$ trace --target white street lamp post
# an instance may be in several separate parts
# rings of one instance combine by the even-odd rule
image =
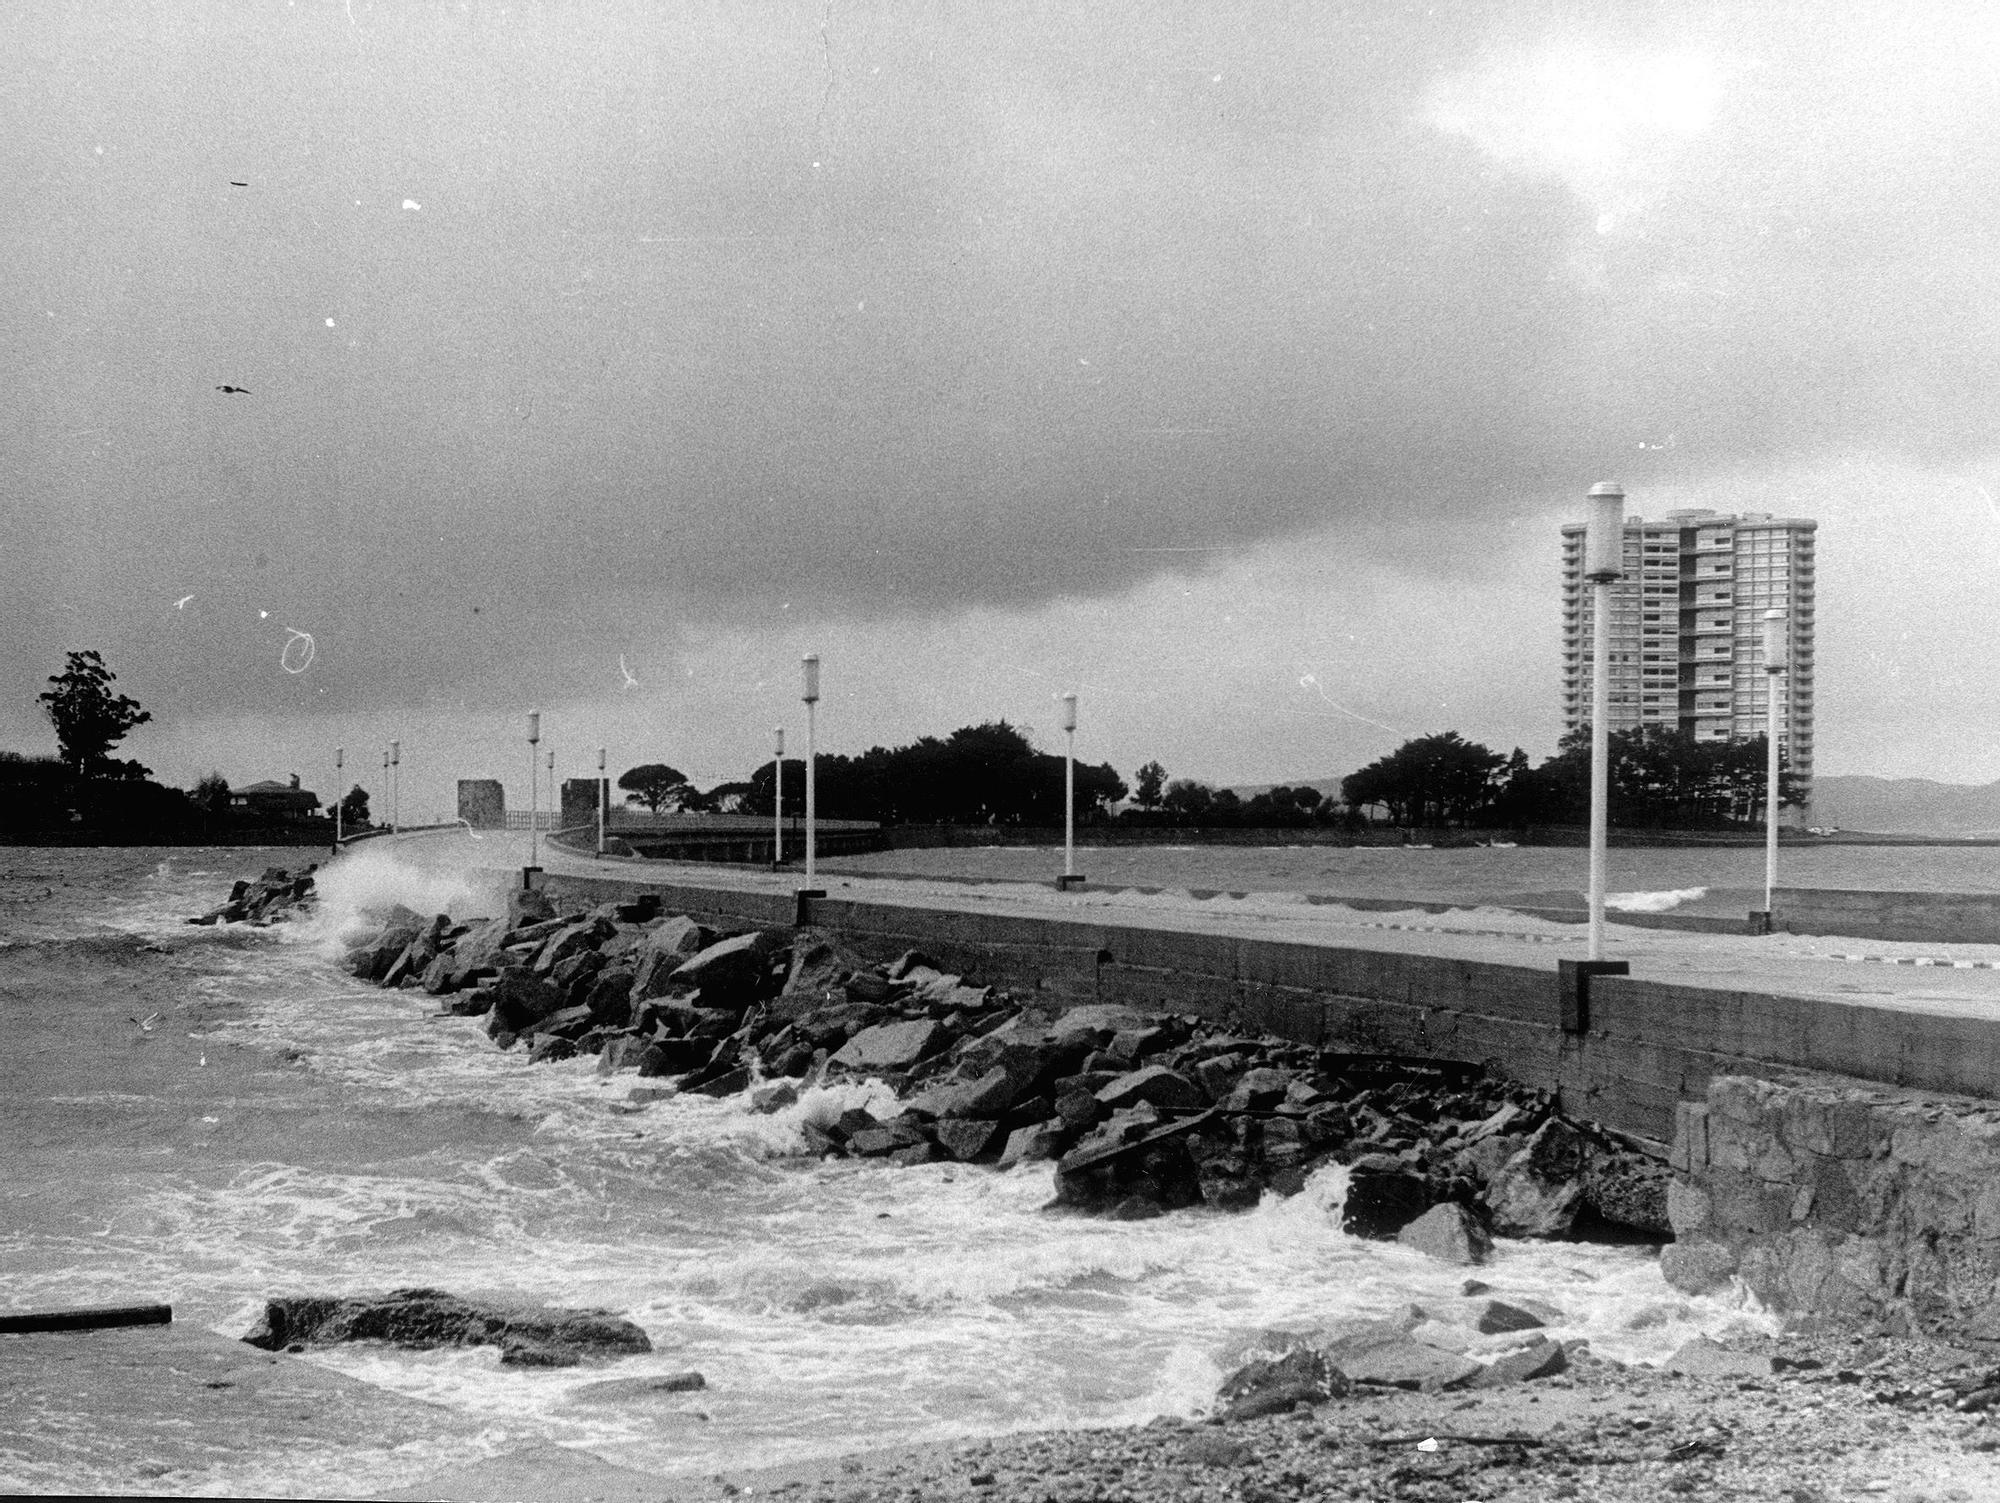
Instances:
[[[552,833],[561,828],[561,809],[555,771],[555,752],[552,745],[546,756],[547,773],[550,790],[551,822]]]
[[[392,836],[399,832],[400,760],[400,740],[392,740],[390,744],[389,762],[391,771],[390,776],[390,807]]]
[[[1784,610],[1770,609],[1763,616],[1763,648],[1767,685],[1767,759],[1765,921],[1768,926],[1775,912],[1774,901],[1778,860],[1778,822],[1780,799],[1779,681],[1789,667],[1788,619]]]
[[[335,755],[336,781],[334,787],[334,813],[336,830],[334,850],[338,851],[342,837],[342,796],[338,788],[339,782],[344,780],[343,770],[344,762],[344,748],[336,746]]]
[[[815,708],[820,696],[820,660],[816,654],[809,654],[803,658],[803,701],[807,709],[808,727],[805,776],[805,887],[810,890],[814,888],[816,849],[816,731]]]
[[[1076,727],[1077,695],[1071,692],[1063,694],[1063,727],[1066,739],[1065,764],[1064,887],[1072,885],[1075,879],[1074,862],[1074,736]]]
[[[540,737],[540,712],[530,712],[528,716],[528,731],[527,738],[530,749],[530,867],[538,865],[538,832],[537,803],[539,776],[537,747]]]
[[[607,748],[599,747],[597,765],[599,773],[598,786],[598,829],[597,850],[599,857],[603,856],[605,849],[608,796],[608,785],[605,775],[607,763]]]
[[[782,771],[784,747],[784,731],[781,726],[773,730],[774,746],[774,830],[773,871],[778,870],[782,866],[783,858],[782,787]]]
[[[1584,575],[1593,585],[1594,624],[1590,806],[1589,920],[1588,959],[1602,960],[1608,819],[1608,750],[1610,707],[1610,621],[1612,584],[1623,575],[1623,491],[1616,483],[1600,482],[1591,488],[1586,533]]]

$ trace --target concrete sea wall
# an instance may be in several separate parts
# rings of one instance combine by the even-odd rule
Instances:
[[[2000,894],[1780,888],[1773,893],[1774,927],[1800,935],[1830,935],[1903,941],[1951,943],[2000,943]]]
[[[2000,1096],[2000,1018],[1936,1015],[1886,1007],[1684,985],[1631,977],[1596,977],[1584,1026],[1566,1030],[1553,964],[1498,963],[1043,916],[1017,917],[825,897],[812,899],[803,915],[793,894],[615,877],[544,875],[550,893],[594,902],[655,891],[668,909],[726,929],[790,925],[802,919],[834,930],[871,959],[920,948],[948,967],[1014,988],[1220,1019],[1321,1047],[1494,1063],[1515,1080],[1558,1092],[1565,1112],[1667,1148],[1681,1102],[1704,1100],[1713,1078],[1816,1071],[1935,1091]],[[519,875],[494,873],[496,892]]]

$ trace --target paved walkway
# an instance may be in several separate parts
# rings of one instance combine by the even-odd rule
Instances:
[[[1582,958],[1587,950],[1586,929],[1492,908],[1453,909],[1447,913],[1362,911],[1294,894],[1265,893],[1199,898],[1176,891],[1096,890],[1068,893],[1029,883],[861,876],[829,864],[818,869],[816,885],[831,894],[885,904],[1031,917],[1068,917],[1098,924],[1177,929],[1555,969],[1557,958]],[[1622,926],[1613,917],[1606,930],[1605,958],[1629,961],[1634,976],[1691,985],[1812,997],[1949,1014],[1992,1016],[2000,1012],[2000,945],[1950,945],[1785,935],[1712,935]],[[551,873],[671,882],[734,890],[785,893],[805,885],[798,869],[777,873],[718,863],[644,862],[577,854],[540,840],[540,864]],[[472,832],[459,828],[366,842],[359,851],[428,866],[515,870],[529,863],[529,836],[524,832]]]

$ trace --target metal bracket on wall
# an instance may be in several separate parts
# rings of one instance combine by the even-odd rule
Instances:
[[[538,889],[542,884],[544,873],[544,868],[537,866],[524,866],[522,873],[521,887],[523,891],[530,891]]]
[[[802,928],[811,926],[811,900],[818,898],[825,898],[826,892],[822,889],[796,889],[795,894],[794,928]]]
[[[1558,991],[1560,1026],[1565,1033],[1580,1034],[1588,1031],[1590,1023],[1590,983],[1593,976],[1630,975],[1630,964],[1624,961],[1563,959],[1558,961]]]

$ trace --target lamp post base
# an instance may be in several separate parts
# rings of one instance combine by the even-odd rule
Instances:
[[[1774,925],[1774,915],[1772,910],[1750,910],[1747,916],[1748,932],[1754,936],[1767,936],[1775,932]]]
[[[542,884],[544,869],[538,865],[530,865],[522,868],[521,888],[524,892],[538,889]]]
[[[1056,877],[1056,887],[1058,891],[1068,891],[1082,889],[1086,882],[1086,877],[1081,874],[1067,874]]]

